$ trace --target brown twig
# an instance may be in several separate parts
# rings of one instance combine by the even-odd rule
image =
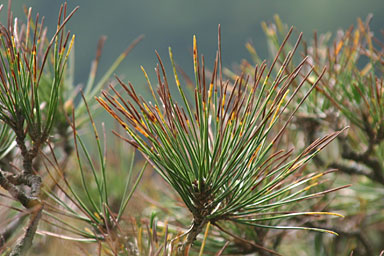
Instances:
[[[255,250],[260,251],[265,251],[270,253],[274,255],[278,255],[281,256],[281,254],[280,254],[275,251],[264,247],[260,245],[256,244],[255,243],[242,238],[224,229],[216,223],[211,223],[215,226],[220,230],[223,232],[236,239],[253,247],[253,253]]]
[[[30,221],[23,237],[13,249],[10,255],[11,256],[15,256],[26,255],[27,252],[32,245],[32,243],[34,236],[36,232],[39,221],[41,219],[43,208],[43,206],[44,205],[40,204],[35,206],[32,210],[31,216],[30,217]]]
[[[11,237],[16,232],[17,228],[21,225],[24,220],[26,216],[27,215],[23,212],[17,214],[13,220],[4,228],[1,230],[0,235],[0,248],[4,248],[3,247],[5,244]]]
[[[368,147],[366,151],[362,153],[358,153],[352,150],[350,146],[346,143],[345,139],[341,138],[340,140],[341,142],[342,152],[341,154],[343,158],[347,160],[351,160],[362,164],[366,166],[370,169],[370,172],[360,170],[356,168],[346,167],[339,165],[339,167],[334,167],[337,168],[341,167],[340,170],[350,174],[356,174],[363,175],[369,178],[373,181],[378,182],[384,185],[384,171],[379,160],[378,160],[372,156],[371,157],[374,145],[370,142]],[[338,165],[337,163],[332,165]]]

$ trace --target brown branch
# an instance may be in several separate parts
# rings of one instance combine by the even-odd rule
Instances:
[[[366,176],[372,180],[380,183],[384,185],[384,171],[380,161],[375,158],[371,156],[373,149],[374,145],[370,142],[366,151],[362,153],[358,153],[352,150],[349,146],[344,139],[340,139],[341,142],[342,152],[341,154],[344,159],[349,160],[355,161],[355,162],[363,164],[369,168],[372,172],[365,172],[361,170],[354,168],[355,170],[349,168],[345,168],[342,171]]]
[[[358,166],[348,166],[343,164],[337,163],[332,163],[327,167],[337,169],[342,172],[349,175],[358,175],[365,176],[372,180],[374,180],[374,176],[369,172]]]
[[[216,223],[212,223],[212,225],[216,226],[218,229],[232,237],[239,241],[240,241],[253,247],[252,252],[256,251],[255,250],[259,252],[262,251],[272,253],[270,254],[281,256],[281,254],[280,254],[275,251],[262,246],[254,243],[254,242],[246,240],[224,229]]]
[[[39,221],[41,218],[43,209],[43,205],[39,204],[34,207],[30,216],[30,221],[23,237],[13,249],[10,255],[11,256],[19,256],[26,255],[27,252],[32,245],[32,242],[36,232]]]
[[[190,247],[195,240],[196,240],[196,238],[202,231],[207,222],[198,220],[195,219],[190,230],[189,231],[187,235],[186,241],[182,244],[181,248],[181,252],[184,254],[188,247]]]
[[[0,235],[0,248],[2,248],[5,244],[11,237],[23,222],[26,216],[25,213],[22,212],[15,216],[15,217],[6,227],[1,230]]]
[[[39,200],[35,197],[31,197],[24,192],[20,190],[17,186],[14,185],[6,179],[3,173],[4,172],[0,170],[0,186],[7,190],[12,197],[20,202],[24,207],[28,209],[33,207],[38,204],[39,204]]]

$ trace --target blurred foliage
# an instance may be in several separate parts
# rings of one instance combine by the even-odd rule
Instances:
[[[308,42],[303,42],[302,47],[303,56],[308,56],[308,61],[314,68],[314,75],[307,78],[307,86],[311,86],[320,73],[322,67],[326,66],[327,70],[313,93],[299,110],[299,116],[294,120],[296,129],[291,131],[290,138],[296,137],[299,132],[306,143],[314,141],[317,136],[327,130],[337,130],[346,125],[350,126],[348,134],[339,136],[337,148],[327,154],[321,155],[314,160],[315,168],[323,167],[337,168],[340,172],[334,177],[336,182],[349,182],[353,184],[348,193],[340,192],[344,197],[344,201],[333,201],[329,206],[336,205],[346,211],[346,220],[340,223],[337,231],[344,235],[332,241],[324,240],[319,234],[315,240],[317,244],[322,244],[329,255],[343,255],[354,249],[356,255],[371,255],[380,253],[381,248],[384,238],[382,227],[383,223],[382,213],[384,206],[381,199],[384,182],[384,166],[383,149],[384,145],[383,84],[383,42],[371,32],[370,24],[372,16],[368,16],[365,22],[358,18],[356,27],[351,26],[346,32],[341,30],[333,37],[329,34],[319,35],[314,32],[314,38]],[[281,20],[279,16],[275,16],[274,23],[267,24],[263,22],[263,28],[267,36],[270,52],[276,52],[288,28]],[[247,47],[254,60],[258,59],[255,49],[249,43]],[[249,73],[247,61],[237,68]],[[283,60],[279,59],[280,66]],[[341,248],[350,248],[345,250]]]

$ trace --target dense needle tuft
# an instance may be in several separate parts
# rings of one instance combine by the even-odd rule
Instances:
[[[287,205],[327,193],[337,189],[320,192],[309,192],[318,184],[316,180],[329,172],[303,174],[302,167],[342,131],[335,132],[317,140],[297,156],[293,156],[293,150],[279,149],[279,141],[292,117],[324,74],[324,70],[294,108],[287,108],[312,72],[306,58],[287,75],[286,70],[298,46],[301,35],[293,48],[286,56],[278,72],[273,76],[273,70],[281,50],[291,34],[291,28],[271,67],[264,62],[254,67],[254,77],[239,75],[233,83],[223,80],[221,59],[220,27],[219,30],[219,47],[213,67],[210,71],[210,78],[205,68],[204,56],[199,57],[196,36],[193,37],[193,57],[195,84],[193,99],[188,98],[180,83],[171,48],[169,53],[177,89],[182,99],[182,103],[176,102],[172,95],[162,60],[156,52],[159,63],[156,69],[158,87],[155,93],[146,71],[142,68],[154,101],[147,101],[137,94],[131,82],[127,84],[116,78],[128,99],[112,85],[109,91],[102,91],[102,96],[96,100],[122,125],[129,135],[125,140],[139,150],[161,175],[178,193],[193,215],[194,219],[186,241],[186,245],[190,245],[208,222],[215,223],[224,219],[260,227],[282,229],[305,229],[330,232],[325,230],[292,226],[284,226],[264,221],[277,220],[304,215],[338,214],[318,212],[283,212],[277,211]],[[306,76],[300,79],[299,73],[306,70]]]

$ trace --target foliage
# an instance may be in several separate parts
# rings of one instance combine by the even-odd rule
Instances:
[[[351,192],[353,196],[339,205],[347,212],[349,224],[357,227],[350,231],[338,228],[339,233],[343,233],[343,239],[337,239],[336,244],[344,244],[340,247],[356,248],[355,253],[359,254],[373,254],[380,251],[380,242],[376,245],[375,239],[369,239],[381,235],[369,227],[382,222],[382,218],[372,216],[379,215],[383,205],[378,196],[382,190],[384,173],[383,145],[384,118],[383,111],[383,60],[382,56],[383,44],[370,30],[369,24],[372,17],[368,17],[365,23],[359,18],[355,29],[352,25],[347,31],[339,31],[332,42],[330,34],[320,35],[315,34],[310,43],[304,42],[302,46],[303,54],[308,55],[314,69],[314,74],[307,79],[308,86],[312,85],[320,73],[321,69],[324,65],[328,68],[316,88],[316,92],[305,102],[300,110],[300,117],[295,120],[296,125],[302,129],[307,142],[313,141],[315,135],[329,129],[337,130],[344,125],[350,125],[349,133],[338,137],[338,149],[335,155],[327,159],[318,156],[315,162],[318,168],[336,168],[347,175],[360,176],[358,179],[354,179],[354,185]],[[288,28],[276,15],[274,24],[262,24],[267,35],[270,49],[272,53],[278,50],[278,45]],[[333,254],[340,254],[339,246],[334,246],[335,250]],[[249,45],[250,53],[255,56],[255,50]],[[356,215],[364,216],[361,220],[354,219]],[[354,207],[357,203],[361,207]],[[357,246],[352,244],[357,241]]]
[[[106,152],[106,137],[104,141],[104,148],[103,150],[98,131],[90,113],[88,112],[93,129],[93,134],[98,156],[97,161],[93,160],[89,151],[83,139],[79,136],[74,122],[72,125],[74,137],[74,142],[77,161],[77,168],[80,172],[81,185],[79,186],[74,182],[65,177],[65,175],[60,169],[60,164],[56,161],[51,161],[47,159],[50,164],[46,166],[46,170],[58,189],[54,191],[46,190],[44,191],[50,199],[45,202],[46,206],[46,218],[43,219],[51,226],[57,226],[60,232],[56,233],[48,231],[39,231],[45,234],[74,241],[84,239],[83,241],[91,242],[106,243],[107,245],[102,246],[106,251],[111,250],[110,253],[117,254],[126,253],[131,254],[133,250],[123,232],[122,217],[128,203],[143,174],[146,164],[141,169],[135,181],[132,181],[134,152],[132,155],[128,172],[124,174],[126,178],[124,193],[117,199],[120,203],[116,210],[112,208],[111,200],[109,196],[110,190],[110,186],[108,177],[112,166],[107,165]],[[66,230],[77,236],[73,237],[64,235]],[[85,98],[83,98],[86,107],[89,111]],[[96,188],[92,189],[92,184],[96,184]],[[116,166],[122,169],[123,166]]]
[[[46,36],[43,29],[43,22],[39,23],[39,16],[36,17],[36,27],[31,34],[31,12],[29,11],[26,25],[20,27],[18,20],[12,21],[12,14],[8,13],[8,26],[0,25],[0,33],[1,37],[0,54],[1,63],[0,68],[0,120],[14,132],[17,145],[20,149],[23,160],[22,171],[16,174],[8,170],[6,172],[0,171],[0,184],[14,199],[19,201],[30,213],[30,219],[24,236],[12,250],[11,255],[24,255],[30,247],[40,219],[42,214],[43,206],[40,200],[41,177],[35,174],[33,168],[33,161],[47,140],[53,125],[56,106],[58,102],[59,87],[62,78],[64,67],[68,57],[74,37],[69,42],[69,33],[65,35],[62,30],[75,10],[66,17],[66,8],[62,7],[59,14],[57,30],[51,40],[46,45]],[[45,67],[46,61],[51,51],[53,47],[53,65],[49,67],[53,70],[54,74],[49,87],[45,88],[39,83]],[[42,96],[45,91],[49,95],[46,102]],[[29,186],[29,190],[25,191],[22,186]]]
[[[182,250],[186,251],[207,223],[211,223],[219,227],[220,222],[232,221],[263,228],[282,229],[303,229],[332,232],[316,228],[279,225],[279,220],[304,215],[339,214],[324,212],[308,212],[284,211],[284,206],[332,191],[306,193],[317,184],[316,180],[328,172],[318,172],[303,174],[301,168],[341,132],[336,132],[317,140],[295,157],[291,156],[293,150],[286,151],[279,146],[279,140],[298,107],[289,114],[287,120],[282,120],[289,104],[311,73],[311,69],[291,95],[287,97],[293,81],[306,64],[305,58],[290,74],[282,74],[291,60],[296,48],[289,52],[274,80],[270,77],[275,61],[272,65],[261,83],[267,64],[256,65],[252,83],[248,83],[250,77],[239,76],[232,85],[222,80],[220,38],[219,31],[219,47],[210,82],[206,82],[204,57],[199,59],[195,36],[193,41],[195,84],[195,104],[193,109],[180,84],[170,48],[170,57],[173,67],[176,84],[183,101],[184,107],[177,103],[172,96],[162,61],[158,55],[160,65],[156,69],[159,87],[156,96],[149,80],[148,84],[153,94],[154,105],[138,96],[131,84],[127,85],[118,79],[119,83],[131,99],[127,100],[111,85],[115,97],[106,91],[102,92],[108,103],[99,96],[98,101],[126,130],[132,139],[124,139],[139,150],[159,173],[177,192],[193,216],[192,226],[185,234],[187,238]],[[301,100],[300,106],[306,99],[311,90],[310,89]],[[312,87],[317,85],[318,79]]]
[[[168,79],[164,63],[157,52],[156,85],[149,79],[150,75],[142,68],[152,99],[144,99],[130,82],[125,83],[118,78],[94,100],[117,67],[142,38],[136,39],[115,61],[97,82],[96,75],[105,38],[100,39],[88,79],[83,87],[74,84],[74,36],[65,30],[65,25],[77,9],[68,14],[66,4],[60,9],[56,32],[49,41],[42,18],[32,19],[32,9],[26,9],[26,24],[14,17],[9,6],[7,25],[0,24],[0,217],[0,254],[5,255],[64,255],[80,254],[117,255],[278,255],[282,254],[339,255],[372,255],[380,253],[382,236],[384,138],[383,79],[383,43],[375,37],[369,27],[370,19],[334,36],[316,34],[308,44],[299,33],[297,41],[291,38],[296,29],[287,27],[276,15],[274,23],[261,24],[267,36],[271,60],[262,61],[251,44],[246,44],[254,64],[244,60],[235,71],[222,67],[221,36],[219,27],[218,48],[212,69],[206,68],[205,56],[199,56],[196,38],[193,38],[194,82],[175,64],[171,48],[169,54],[175,85]],[[107,117],[100,123],[93,119],[100,105],[110,113],[116,123],[115,138],[111,141],[105,127]],[[178,74],[184,75],[186,87],[181,82]],[[137,149],[144,158],[134,155]],[[320,232],[295,232],[305,230]]]
[[[48,221],[54,227],[58,225],[55,221],[59,221],[64,230],[80,233],[88,238],[97,236],[78,230],[71,221],[67,222],[57,216],[58,212],[76,221],[84,222],[96,229],[102,227],[104,232],[111,231],[109,227],[116,226],[112,221],[109,206],[108,192],[105,170],[106,166],[96,129],[93,122],[101,168],[101,175],[96,175],[97,169],[80,137],[74,139],[79,165],[77,170],[81,171],[86,199],[73,189],[73,184],[67,180],[65,170],[73,150],[68,131],[71,124],[69,116],[73,110],[84,124],[84,112],[89,106],[85,104],[77,104],[75,111],[69,102],[75,100],[76,94],[69,95],[69,91],[73,90],[73,76],[73,69],[66,67],[68,60],[73,64],[73,58],[70,54],[74,41],[74,36],[70,40],[70,33],[63,30],[65,25],[77,9],[68,14],[66,4],[61,7],[56,31],[51,39],[47,40],[47,30],[44,26],[43,19],[39,20],[39,14],[33,21],[31,7],[26,11],[27,23],[22,25],[17,18],[13,19],[9,1],[8,25],[0,24],[1,39],[0,50],[0,91],[0,117],[1,127],[0,140],[2,164],[0,172],[0,184],[10,195],[1,194],[4,206],[10,210],[1,214],[7,219],[0,233],[1,240],[0,246],[3,250],[24,223],[25,216],[30,217],[24,236],[7,251],[14,255],[25,255],[31,246],[40,220]],[[99,46],[97,59],[93,64],[84,99],[91,99],[96,92],[107,80],[111,74],[141,38],[141,36],[119,57],[94,88],[94,81],[103,43]],[[98,185],[99,201],[97,206],[87,187],[82,161],[79,156],[78,140],[94,174],[94,180]],[[118,223],[134,190],[128,190],[132,175],[128,175],[116,222]],[[72,210],[69,202],[73,203],[77,201],[78,209]],[[21,203],[26,210],[20,209],[15,202]],[[57,193],[63,193],[68,197],[63,199]],[[42,172],[45,166],[47,173]],[[137,186],[138,178],[133,187]],[[19,151],[15,150],[17,144]],[[21,157],[22,161],[17,160]]]

